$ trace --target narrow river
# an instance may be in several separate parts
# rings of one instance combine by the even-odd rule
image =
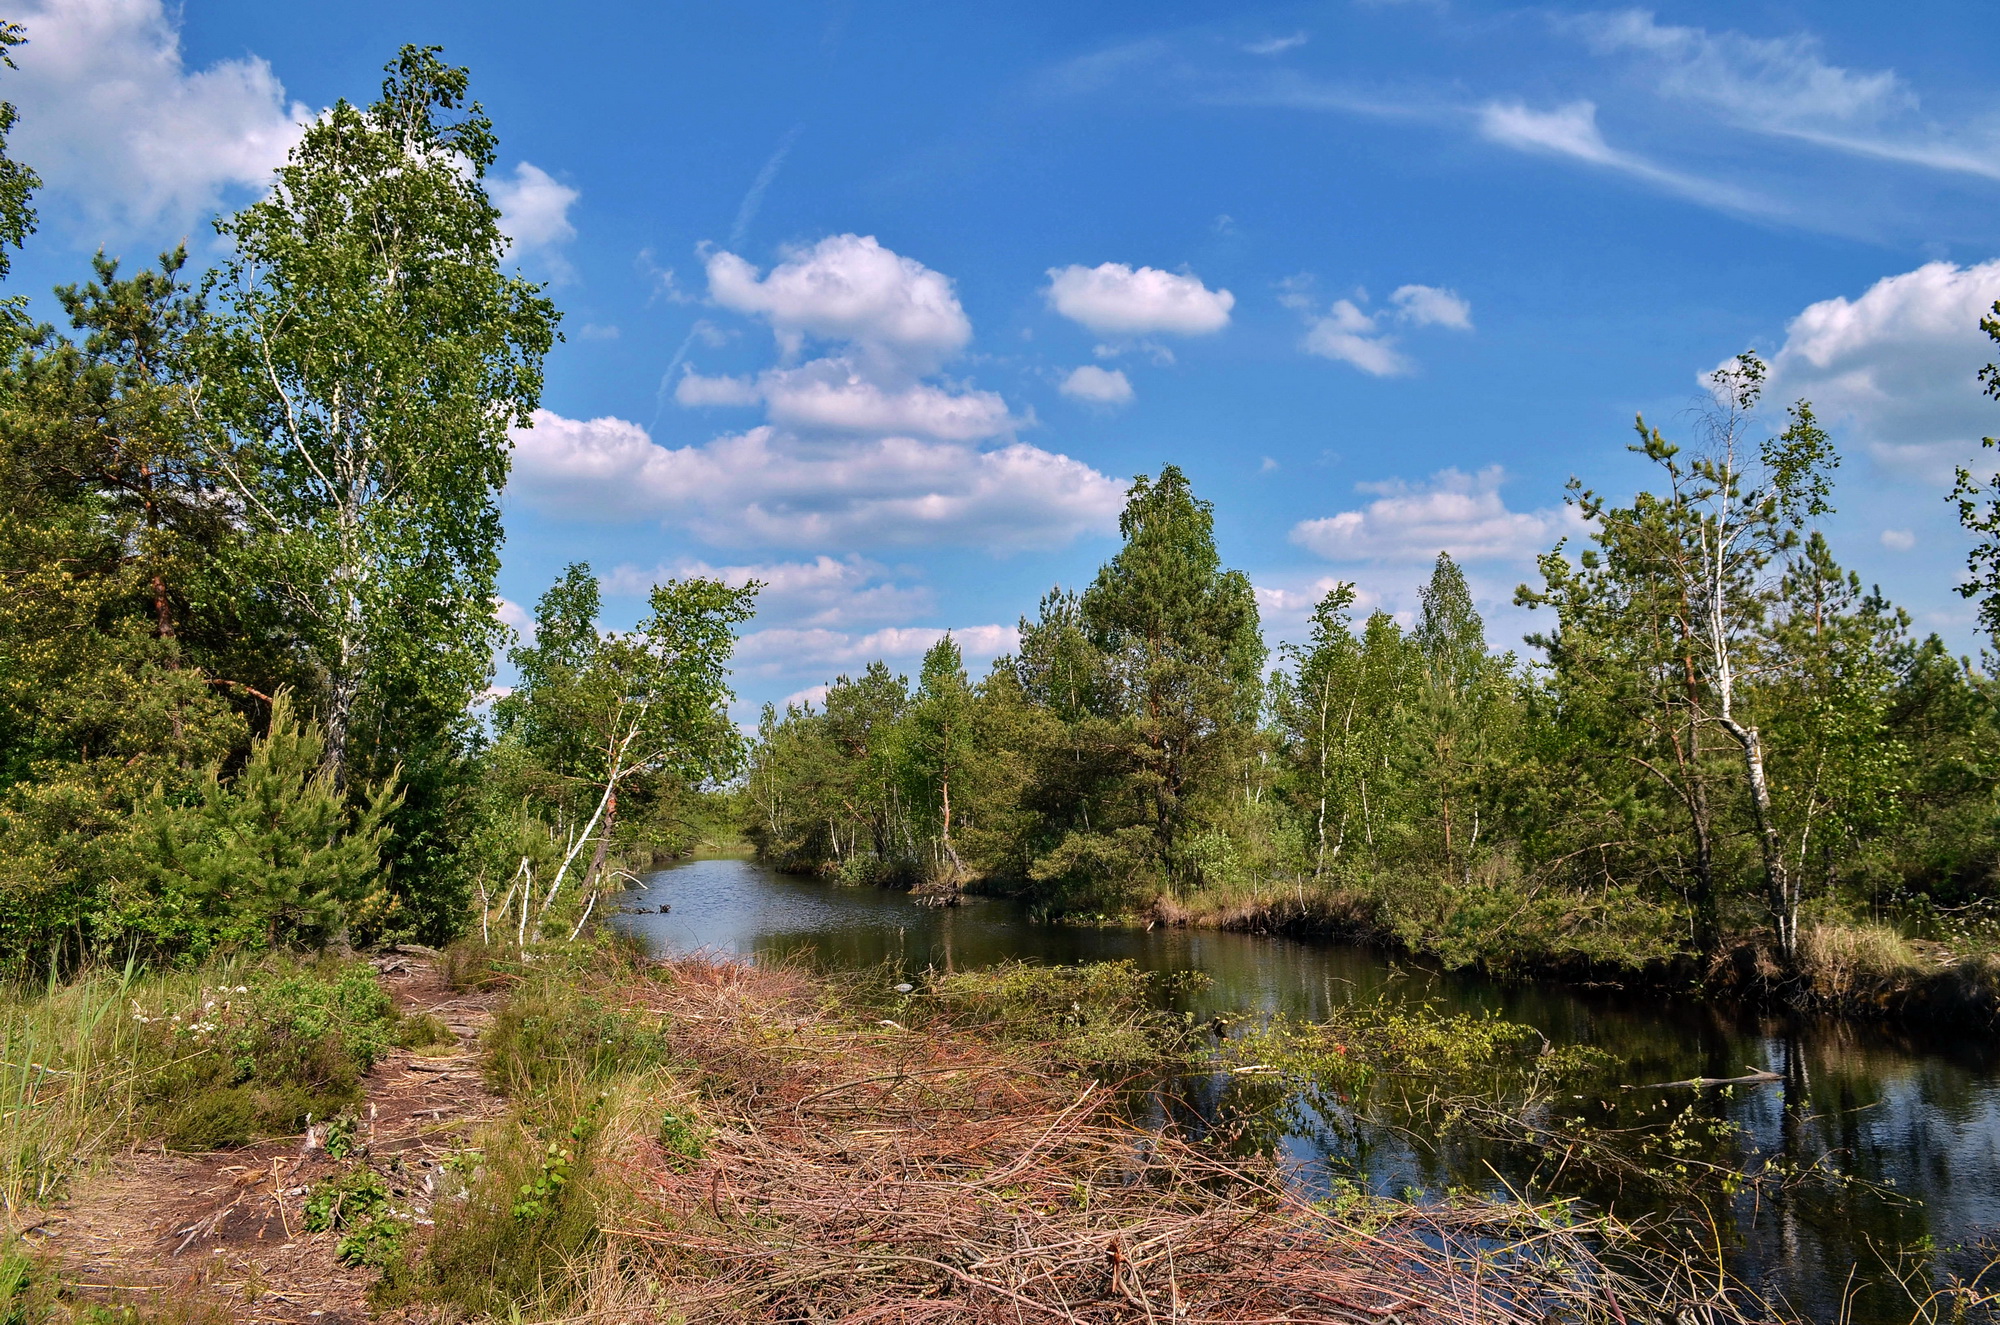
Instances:
[[[1033,923],[1012,903],[973,899],[955,909],[921,908],[902,893],[787,878],[744,858],[696,859],[650,876],[646,890],[626,894],[619,924],[661,952],[711,951],[768,959],[804,954],[839,968],[970,969],[1013,958],[1052,964],[1126,958],[1153,972],[1202,971],[1213,983],[1176,1004],[1191,1013],[1279,1012],[1309,1019],[1348,1001],[1384,998],[1458,1011],[1488,1011],[1538,1028],[1551,1042],[1594,1045],[1616,1064],[1588,1101],[1592,1124],[1618,1129],[1636,1147],[1661,1148],[1695,1121],[1699,1155],[1752,1169],[1775,1161],[1817,1171],[1783,1189],[1714,1196],[1727,1262],[1740,1278],[1817,1320],[1879,1325],[1910,1320],[1915,1306],[1893,1279],[1899,1270],[1919,1294],[1976,1271],[2000,1253],[2000,1037],[1765,1016],[1685,1001],[1516,985],[1426,971],[1365,949],[1207,931],[1074,928]],[[1278,1142],[1310,1184],[1338,1175],[1384,1194],[1468,1188],[1494,1195],[1574,1196],[1626,1218],[1665,1218],[1672,1203],[1656,1193],[1580,1176],[1548,1183],[1546,1155],[1466,1142],[1430,1147],[1389,1125],[1312,1115]],[[1748,1067],[1779,1073],[1781,1083],[1723,1091],[1617,1092],[1616,1084],[1741,1075]],[[1674,1133],[1676,1115],[1691,1102],[1695,1109]]]

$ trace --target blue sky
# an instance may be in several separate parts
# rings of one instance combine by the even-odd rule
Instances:
[[[44,174],[43,227],[14,269],[16,291],[76,279],[98,244],[138,261],[185,234],[212,257],[206,217],[250,198],[307,115],[338,97],[366,100],[400,42],[436,43],[467,66],[503,140],[496,187],[520,263],[567,311],[538,427],[519,437],[501,589],[518,616],[568,560],[587,560],[607,579],[607,625],[630,624],[653,577],[710,570],[771,583],[736,672],[745,714],[882,656],[904,670],[946,628],[978,659],[1010,647],[1012,625],[1051,584],[1082,584],[1113,549],[1121,485],[1171,460],[1214,502],[1224,559],[1252,574],[1274,644],[1334,579],[1357,580],[1365,603],[1403,612],[1440,546],[1464,560],[1500,648],[1530,624],[1507,600],[1538,552],[1576,528],[1560,507],[1569,476],[1621,496],[1650,477],[1626,449],[1635,412],[1685,433],[1700,373],[1745,347],[1773,360],[1772,406],[1810,396],[1842,445],[1835,552],[1962,650],[1977,648],[1968,605],[1951,591],[1967,545],[1945,500],[1952,470],[2000,420],[1973,377],[1991,349],[1975,323],[2000,294],[2000,61],[1985,8],[1967,4],[1676,4],[1647,9],[1366,0],[1314,5],[452,5],[30,0],[14,9],[31,36],[5,91],[23,112],[14,150]]]

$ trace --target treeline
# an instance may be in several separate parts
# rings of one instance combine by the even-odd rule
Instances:
[[[99,253],[89,280],[56,291],[68,328],[35,324],[19,294],[5,300],[0,349],[0,970],[66,969],[95,958],[193,959],[221,947],[441,940],[503,919],[515,937],[569,929],[636,845],[689,833],[704,786],[728,775],[741,749],[721,720],[730,629],[748,596],[704,580],[662,589],[646,627],[627,637],[553,631],[523,655],[530,680],[490,734],[476,709],[505,636],[494,606],[510,426],[529,421],[560,316],[539,287],[514,274],[485,179],[497,151],[493,125],[436,49],[404,47],[371,105],[338,102],[309,125],[264,197],[216,224],[228,260],[197,278],[178,249],[137,273]],[[34,229],[34,171],[3,153],[15,109],[0,105],[0,269]],[[31,59],[18,25],[0,25],[0,49]],[[657,811],[616,818],[619,789]]]
[[[1125,545],[1082,592],[1053,591],[1020,627],[1021,647],[973,683],[948,637],[929,652],[914,686],[879,663],[830,685],[822,705],[766,711],[743,790],[744,818],[764,855],[782,868],[945,891],[970,884],[1025,897],[1049,915],[1118,915],[1368,933],[1456,962],[1639,965],[1756,942],[1780,970],[1855,923],[1895,918],[1912,934],[1957,915],[1956,935],[1973,942],[1997,892],[2000,689],[1839,564],[1821,531],[1839,458],[1803,401],[1775,432],[1758,426],[1764,365],[1747,354],[1713,378],[1714,400],[1687,450],[1640,421],[1637,452],[1655,480],[1624,505],[1572,484],[1586,538],[1552,548],[1516,599],[1545,619],[1525,654],[1494,653],[1459,566],[1440,553],[1408,628],[1382,611],[1357,620],[1354,585],[1338,584],[1314,609],[1308,637],[1267,660],[1249,581],[1219,564],[1208,506],[1173,466],[1136,481],[1121,523]]]

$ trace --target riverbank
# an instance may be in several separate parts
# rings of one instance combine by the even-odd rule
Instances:
[[[1765,934],[1738,935],[1707,959],[1691,951],[1684,923],[1652,906],[1621,906],[1618,894],[1571,895],[1552,890],[1531,894],[1473,885],[1415,886],[1397,897],[1378,890],[1296,881],[1158,895],[1116,916],[1084,916],[1084,922],[1217,930],[1365,947],[1450,970],[1471,969],[1494,978],[1709,998],[1835,1017],[1933,1022],[1982,1030],[2000,1029],[2000,939],[1982,933],[1956,945],[1912,940],[1887,924],[1823,919],[1802,926],[1797,960],[1785,963]],[[1000,898],[1014,890],[975,879],[966,890]]]
[[[1570,1209],[1474,1199],[1308,1201],[1275,1161],[1140,1124],[1124,1082],[1189,1052],[1188,1027],[1153,1010],[1121,967],[958,974],[900,993],[872,975],[831,978],[780,965],[688,958],[653,963],[610,941],[517,953],[479,946],[314,969],[234,967],[227,978],[125,976],[114,990],[19,997],[9,1006],[9,1062],[24,1061],[28,1023],[112,1047],[91,1061],[50,1052],[5,1125],[18,1143],[37,1117],[73,1119],[66,1143],[7,1147],[9,1210],[0,1311],[19,1322],[420,1319],[1107,1321],[1388,1318],[1495,1323],[1647,1318],[1674,1310],[1734,1319],[1740,1300],[1668,1264],[1641,1280],[1601,1259],[1626,1233]],[[305,979],[362,996],[382,1054],[360,1072],[321,1081],[334,1112],[291,1134],[276,1114],[251,1117],[217,1149],[186,1130],[216,1090],[240,1090],[191,1024],[298,1044],[352,1044],[328,1019],[299,1018],[272,990]],[[154,1037],[219,1070],[187,1079],[139,1049]],[[144,1108],[118,1109],[120,1081]]]
[[[1886,924],[1822,920],[1802,926],[1797,960],[1787,965],[1764,935],[1738,936],[1705,960],[1643,911],[1620,915],[1602,899],[1492,895],[1451,910],[1411,916],[1368,892],[1299,884],[1159,897],[1135,915],[1134,922],[1285,936],[1302,940],[1364,945],[1453,968],[1470,967],[1492,976],[1628,989],[1677,992],[1841,1017],[1936,1020],[1977,1028],[2000,1027],[2000,950],[1953,951],[1940,944],[1911,941]]]

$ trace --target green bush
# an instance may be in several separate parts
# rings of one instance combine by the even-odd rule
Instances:
[[[129,1020],[108,1028],[117,1035],[135,1037],[128,1056],[144,1071],[139,1101],[166,1117],[169,1144],[192,1150],[242,1143],[258,1133],[289,1133],[302,1129],[309,1114],[326,1117],[358,1098],[362,1077],[403,1033],[386,992],[366,963],[324,963],[307,967],[269,967],[230,974],[225,968],[218,984],[203,983],[192,998],[133,999]]]
[[[955,1026],[977,1027],[1004,1041],[1037,1045],[1066,1065],[1112,1071],[1160,1064],[1187,1051],[1187,1022],[1160,1007],[1166,988],[1161,976],[1139,970],[1130,960],[1067,966],[1042,966],[1012,961],[984,969],[934,977],[925,990],[932,1008]],[[1172,977],[1180,984],[1206,979],[1193,972]]]
[[[405,1296],[431,1304],[450,1304],[473,1317],[517,1318],[526,1311],[554,1311],[583,1288],[573,1266],[599,1242],[604,1191],[597,1164],[604,1095],[576,1089],[573,1080],[544,1095],[540,1104],[498,1131],[472,1174],[463,1201],[441,1202],[433,1209],[436,1226],[425,1255],[407,1282],[383,1297],[384,1306]]]
[[[639,1072],[668,1060],[669,1048],[664,1026],[653,1016],[620,1010],[558,978],[546,978],[517,992],[498,1012],[486,1039],[486,1076],[493,1088],[519,1095],[566,1077],[595,1081],[615,1072]]]
[[[359,1167],[349,1172],[320,1182],[308,1196],[304,1206],[303,1222],[307,1232],[337,1231],[361,1224],[386,1212],[389,1207],[389,1190],[381,1176],[369,1168]]]
[[[170,1149],[191,1152],[208,1152],[247,1144],[258,1129],[258,1113],[252,1092],[242,1087],[212,1087],[197,1092],[171,1115],[163,1138]]]
[[[386,1270],[400,1262],[411,1223],[392,1208],[389,1189],[384,1179],[370,1168],[360,1167],[318,1184],[305,1201],[303,1223],[307,1232],[344,1231],[334,1250],[337,1261],[351,1266]]]

